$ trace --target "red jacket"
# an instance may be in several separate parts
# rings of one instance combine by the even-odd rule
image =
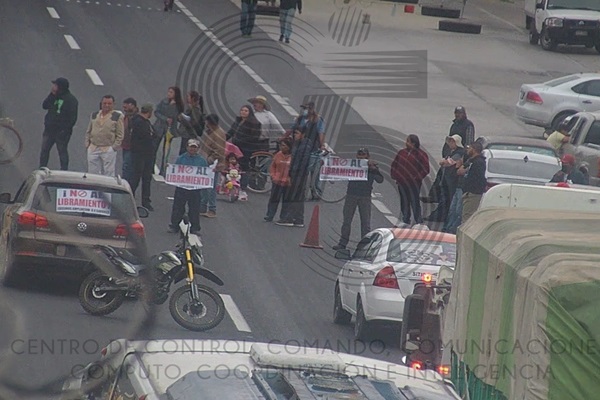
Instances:
[[[413,149],[409,151],[408,149],[402,149],[397,154],[391,166],[391,176],[399,185],[411,183],[419,183],[429,174],[430,170],[428,156],[422,149]]]

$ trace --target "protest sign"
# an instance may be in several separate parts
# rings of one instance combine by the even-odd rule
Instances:
[[[111,216],[111,194],[92,190],[70,189],[57,189],[56,208],[56,212],[79,212],[107,216]]]
[[[188,190],[193,190],[211,188],[214,186],[214,179],[215,175],[211,168],[212,167],[203,167],[175,164],[167,164],[166,170],[165,183]]]
[[[324,181],[363,181],[367,180],[368,174],[368,160],[364,159],[344,159],[336,157],[323,157],[324,163],[321,167],[319,180]]]

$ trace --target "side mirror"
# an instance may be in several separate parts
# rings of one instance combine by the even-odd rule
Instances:
[[[346,249],[342,249],[337,251],[334,256],[336,259],[345,260],[351,260],[351,257],[350,250]]]
[[[11,198],[11,194],[9,193],[3,193],[1,194],[0,195],[0,203],[9,204],[11,204],[12,203]]]
[[[144,207],[138,206],[137,209],[138,214],[140,218],[147,218],[149,215],[149,210]]]

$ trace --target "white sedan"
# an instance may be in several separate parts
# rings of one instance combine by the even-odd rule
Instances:
[[[347,260],[338,275],[335,286],[333,321],[338,324],[348,324],[354,314],[356,318],[355,327],[355,338],[364,339],[369,335],[372,321],[402,322],[405,297],[412,293],[414,285],[420,281],[435,282],[440,266],[449,266],[454,269],[456,258],[456,237],[452,234],[426,230],[390,228],[381,228],[373,231],[363,237],[352,255],[346,250],[341,250],[336,253],[336,258]]]
[[[538,84],[523,84],[520,90],[518,103],[516,105],[516,116],[522,121],[528,124],[555,130],[561,121],[568,116],[581,111],[595,111],[600,110],[600,73],[580,73],[562,77]]]

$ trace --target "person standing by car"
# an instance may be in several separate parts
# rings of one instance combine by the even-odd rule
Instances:
[[[565,154],[561,159],[562,165],[561,170],[556,173],[550,181],[550,182],[554,183],[563,182],[575,184],[585,185],[589,184],[589,180],[586,180],[585,176],[580,169],[576,169],[575,166],[576,161],[573,155],[569,154]]]
[[[423,222],[419,195],[423,179],[429,174],[430,169],[428,156],[420,147],[420,141],[417,135],[412,134],[407,137],[405,144],[405,148],[398,152],[391,166],[391,177],[396,181],[400,197],[402,220],[404,224],[410,225],[411,219],[411,208],[413,213],[416,224],[422,224]]]
[[[179,131],[181,138],[179,156],[187,151],[187,141],[192,138],[199,139],[203,134],[205,127],[204,104],[202,96],[196,91],[189,91],[186,99],[188,106],[183,115],[178,116],[180,127]]]
[[[55,144],[58,152],[61,170],[68,170],[69,162],[68,146],[72,133],[73,128],[78,118],[78,101],[74,95],[69,91],[69,81],[65,78],[56,78],[52,83],[51,91],[43,102],[42,106],[47,112],[44,121],[44,129],[39,162],[40,168],[48,165],[50,151]]]
[[[216,217],[217,204],[216,199],[216,190],[219,174],[226,168],[225,158],[226,138],[226,134],[219,125],[219,118],[216,114],[211,114],[206,117],[206,132],[201,136],[200,141],[201,145],[200,149],[200,153],[206,160],[210,166],[216,161],[217,163],[214,172],[214,187],[202,191],[201,206],[201,216],[212,218]]]
[[[141,179],[142,185],[142,206],[146,208],[150,211],[155,211],[151,204],[151,189],[152,175],[154,167],[153,144],[154,131],[150,120],[153,113],[153,106],[150,104],[144,104],[141,108],[140,113],[131,117],[130,124],[131,135],[132,177],[130,184],[134,197],[138,186]]]
[[[349,241],[352,221],[357,207],[358,208],[361,225],[361,238],[371,231],[370,223],[371,219],[371,195],[374,182],[383,183],[383,176],[379,170],[378,166],[374,161],[370,160],[369,150],[366,148],[362,148],[357,151],[356,159],[363,159],[368,160],[368,175],[366,181],[349,181],[343,208],[343,222],[341,230],[341,238],[337,245],[333,246],[333,250],[338,250],[345,249]]]
[[[298,13],[302,15],[302,0],[280,0],[280,8],[279,12],[280,24],[280,28],[281,34],[278,41],[283,42],[285,39],[285,43],[289,44],[292,31],[292,25],[295,14],[296,9],[298,9]]]
[[[123,114],[119,111],[114,110],[114,96],[110,95],[106,95],[102,98],[101,105],[101,110],[92,113],[85,137],[85,145],[87,149],[88,172],[91,173],[109,176],[115,176],[115,171],[117,151],[122,142],[124,134]]]
[[[179,225],[185,213],[187,203],[189,220],[191,225],[190,232],[197,235],[200,231],[200,203],[203,189],[189,190],[182,188],[176,187],[174,197],[171,215],[171,222],[168,229],[169,233],[175,233],[179,231]],[[201,167],[207,167],[209,163],[199,154],[200,146],[200,142],[196,139],[189,139],[187,145],[187,152],[179,156],[176,161],[176,165],[187,165]]]
[[[240,190],[239,200],[244,201],[248,200],[247,188],[249,180],[248,173],[250,166],[250,160],[252,153],[263,149],[260,137],[261,133],[261,124],[256,117],[251,107],[245,105],[240,108],[240,113],[232,125],[228,132],[227,137],[236,146],[241,150],[243,156],[240,160],[240,165],[242,173],[240,180],[241,192]]]
[[[121,145],[122,151],[122,177],[129,182],[132,178],[132,172],[133,168],[132,164],[131,145],[131,126],[130,122],[133,117],[138,114],[137,101],[133,98],[129,97],[124,100],[122,107],[124,115],[124,134],[123,141]]]
[[[460,176],[464,176],[462,187],[463,192],[462,201],[462,223],[466,222],[477,210],[481,201],[482,196],[485,191],[487,186],[486,173],[486,165],[485,158],[482,154],[484,148],[478,140],[469,146],[467,150],[468,159],[464,164],[456,173]]]

